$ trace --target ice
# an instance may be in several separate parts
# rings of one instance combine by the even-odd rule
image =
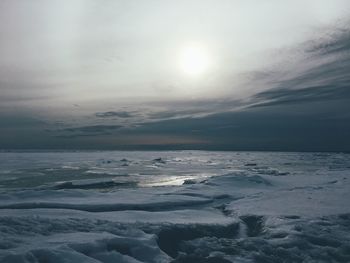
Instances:
[[[169,256],[159,249],[154,235],[147,234],[140,232],[135,235],[135,233],[125,233],[122,236],[103,232],[101,233],[87,232],[74,232],[76,233],[55,234],[47,236],[42,236],[38,237],[34,245],[28,240],[24,240],[25,244],[11,252],[0,255],[0,260],[3,262],[77,262],[113,262],[113,260],[119,260],[116,262],[143,262],[139,260],[147,260],[147,262],[169,262]]]
[[[76,180],[61,182],[56,183],[52,188],[57,190],[62,189],[100,189],[118,187],[129,187],[133,186],[138,182],[134,182],[129,180],[125,180],[125,182],[121,181],[120,179],[116,181],[112,179],[105,178],[107,179],[94,179]]]
[[[24,153],[16,152],[0,153],[0,262],[204,262],[350,262],[350,177],[350,155],[341,153],[290,153],[182,151],[166,152],[124,152],[88,152]]]

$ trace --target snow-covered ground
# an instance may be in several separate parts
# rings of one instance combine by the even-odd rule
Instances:
[[[339,153],[295,153],[175,151],[171,152],[7,152],[0,153],[0,262],[182,262],[350,262],[350,155]]]

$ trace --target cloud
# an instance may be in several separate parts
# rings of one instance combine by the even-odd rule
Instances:
[[[278,105],[285,104],[295,104],[319,101],[329,101],[329,103],[336,103],[335,100],[339,100],[350,99],[350,91],[349,87],[350,79],[350,29],[338,31],[329,38],[310,43],[304,48],[304,58],[293,67],[289,69],[289,73],[286,78],[283,71],[265,75],[263,80],[274,84],[268,90],[260,92],[252,96],[253,103],[252,107],[257,107]],[[258,77],[255,81],[259,81]]]
[[[90,126],[86,126],[62,129],[58,131],[60,133],[55,137],[68,138],[80,137],[95,136],[106,135],[110,134],[115,131],[120,129],[124,127],[120,125],[92,125]]]
[[[283,89],[279,89],[262,92],[254,96],[258,102],[249,107],[262,107],[278,105],[297,104],[306,103],[304,102],[326,101],[330,102],[333,100],[337,100],[350,99],[350,89],[347,87],[340,87],[334,86],[322,86],[310,87],[303,89],[293,90]]]
[[[321,55],[326,55],[343,53],[347,53],[350,49],[350,31],[349,29],[345,27],[346,28],[341,28],[334,30],[330,36],[329,35],[328,39],[317,42],[313,41],[310,46],[306,51],[312,53],[317,53]],[[347,23],[349,22],[348,20]]]
[[[99,112],[95,114],[96,117],[103,118],[109,118],[113,117],[124,118],[130,118],[135,116],[134,114],[126,111],[109,111],[105,112]]]
[[[204,108],[203,108],[201,109],[195,109],[177,110],[171,110],[155,112],[150,113],[148,116],[149,119],[164,119],[177,118],[181,118],[190,116],[207,112],[209,110]]]
[[[132,131],[136,134],[149,134],[156,133],[179,136],[192,135],[210,143],[204,143],[199,146],[200,149],[243,150],[280,150],[303,151],[350,151],[350,143],[348,139],[350,132],[350,116],[349,112],[350,98],[350,44],[349,31],[343,31],[344,35],[336,34],[331,41],[327,38],[328,44],[317,43],[311,53],[310,46],[304,46],[304,55],[301,60],[290,68],[291,72],[286,75],[282,72],[270,72],[266,74],[254,74],[254,81],[259,84],[259,76],[267,83],[271,83],[270,89],[258,93],[252,96],[241,109],[234,111],[219,112],[200,117],[187,116],[182,118],[164,120],[156,122],[143,124]],[[222,108],[227,109],[230,102],[225,101]],[[176,110],[172,114],[167,112],[167,117],[176,116]],[[235,103],[231,101],[231,109]]]
[[[337,113],[342,112],[348,108],[348,101],[338,101],[338,103],[330,104],[326,101],[318,102],[302,103],[295,105],[282,104],[271,107],[250,108],[243,111],[220,113],[200,118],[187,118],[167,120],[151,123],[147,123],[128,132],[129,135],[141,135],[160,134],[170,136],[192,136],[204,142],[211,142],[195,146],[195,149],[238,150],[255,150],[314,151],[345,151],[350,149],[350,143],[348,139],[348,135],[350,131],[350,125],[349,116],[345,116],[341,119],[333,118]],[[177,147],[173,146],[169,149]]]
[[[86,113],[87,118],[74,118],[74,127],[67,128],[53,124],[50,128],[52,132],[45,134],[39,132],[45,125],[33,122],[29,128],[23,124],[27,121],[17,118],[21,124],[10,124],[15,120],[3,118],[3,125],[10,129],[2,129],[1,145],[18,147],[23,146],[35,148],[53,147],[105,149],[197,149],[220,150],[255,150],[310,151],[350,151],[350,115],[349,111],[350,99],[350,56],[349,31],[342,31],[325,40],[309,43],[297,47],[300,56],[290,63],[286,61],[279,69],[272,70],[268,68],[253,72],[250,85],[256,86],[255,93],[245,100],[227,96],[226,98],[201,100],[164,101],[153,105],[138,105],[127,111],[112,111],[94,110]],[[111,124],[112,118],[122,118],[115,124]],[[265,85],[263,89],[258,89],[261,82]],[[286,57],[290,54],[286,51]]]

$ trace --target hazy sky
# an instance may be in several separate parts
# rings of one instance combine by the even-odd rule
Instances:
[[[267,1],[253,0],[120,1],[74,0],[0,0],[0,140],[0,148],[102,148],[144,147],[228,149],[337,150],[350,150],[350,143],[347,137],[350,131],[349,117],[350,49],[349,30],[350,0],[271,0]]]

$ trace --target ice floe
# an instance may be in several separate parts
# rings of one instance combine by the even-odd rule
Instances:
[[[47,262],[194,262],[350,262],[350,178],[350,155],[339,153],[290,153],[182,151],[166,152],[84,152],[26,153],[14,152],[0,153],[0,262],[17,262],[22,263]]]

